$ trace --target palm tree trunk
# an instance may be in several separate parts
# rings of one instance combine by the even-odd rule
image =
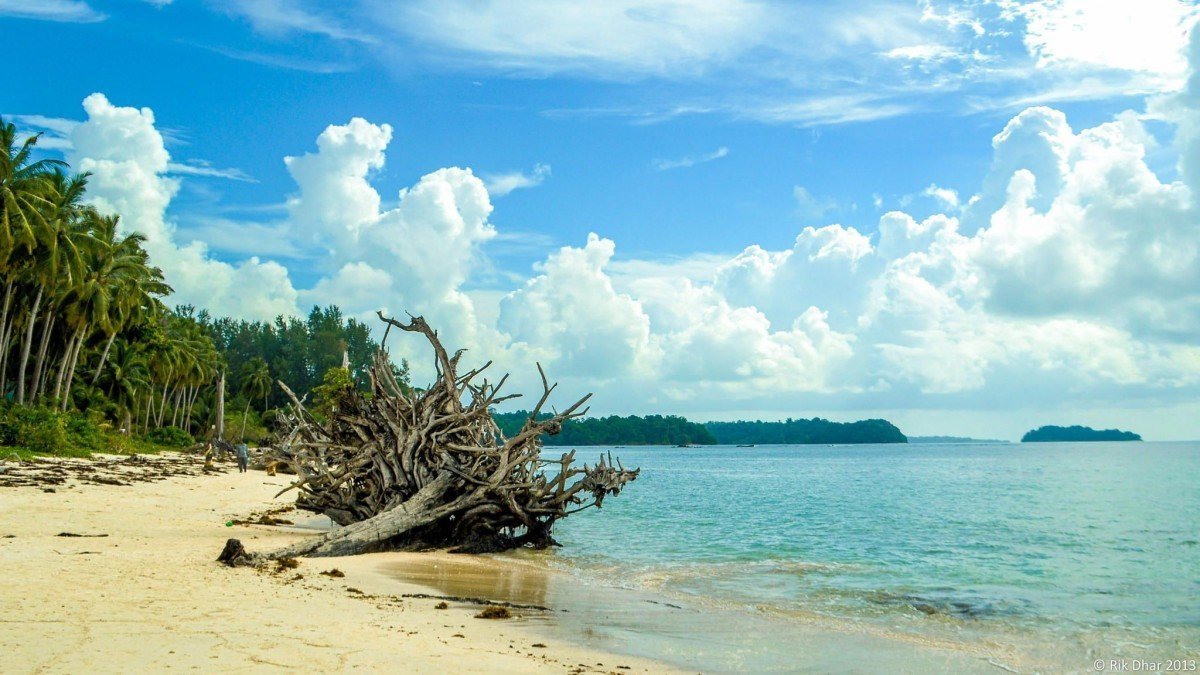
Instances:
[[[7,346],[7,340],[9,332],[9,313],[13,291],[13,282],[10,278],[6,285],[5,297],[2,312],[0,312],[0,352],[6,352]],[[6,363],[6,358],[0,364],[0,368],[3,368]],[[2,384],[0,384],[0,390],[2,390]]]
[[[77,365],[78,359],[85,337],[85,327],[79,328],[80,336],[76,343],[74,354],[72,355],[71,362],[67,375],[64,394],[60,406],[60,410],[66,411],[70,396],[74,375]]]
[[[161,398],[161,402],[155,420],[156,427],[162,428],[162,423],[165,412],[167,396],[169,386],[169,382],[164,383],[163,392]]]
[[[106,343],[102,356],[93,376],[92,384],[93,386],[97,382],[110,351],[110,349],[118,332],[114,331],[109,337]]]
[[[250,405],[249,399],[248,399],[244,413],[243,418],[243,422],[239,438],[239,442],[244,442],[245,438],[245,432],[247,423],[248,413]]]
[[[9,322],[4,331],[3,335],[0,335],[0,395],[3,395],[6,390],[7,375],[8,351],[7,347],[12,330],[14,322]]]
[[[225,383],[225,374],[222,370],[220,377],[217,394],[216,425],[216,438],[223,441],[224,423],[224,405]]]
[[[179,417],[182,407],[182,402],[185,389],[185,386],[181,385],[177,387],[172,404],[172,411],[171,426],[178,426]]]
[[[57,318],[53,312],[48,312],[43,322],[43,330],[34,371],[35,375],[30,400],[37,400],[41,394],[44,387],[46,371],[48,367],[48,362],[45,358],[47,354],[50,336]]]
[[[73,353],[75,341],[78,339],[79,331],[76,331],[69,339],[61,358],[57,376],[53,398],[57,400],[61,397],[62,387],[65,377],[66,369],[72,353]]]
[[[187,410],[185,422],[185,428],[190,434],[194,405],[201,385],[195,385],[190,388],[187,404]]]
[[[25,338],[22,347],[21,358],[17,378],[17,388],[16,399],[18,404],[25,404],[25,377],[33,340],[34,329],[44,292],[44,287],[39,285],[29,317]]]

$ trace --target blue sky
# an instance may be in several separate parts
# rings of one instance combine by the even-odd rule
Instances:
[[[43,146],[97,173],[96,199],[124,213],[126,226],[149,232],[180,300],[251,319],[335,301],[353,314],[410,309],[433,317],[455,339],[519,372],[538,359],[572,387],[598,390],[598,412],[681,412],[701,418],[882,415],[913,433],[950,432],[1015,437],[1034,424],[1064,422],[1131,425],[1152,438],[1194,437],[1200,353],[1194,338],[1200,289],[1185,268],[1199,245],[1190,182],[1180,171],[1194,115],[1186,90],[1188,35],[1196,10],[1191,2],[1091,3],[1080,0],[820,3],[737,0],[620,0],[592,5],[547,0],[410,2],[0,0],[0,28],[9,56],[0,113],[28,131],[45,131]],[[1023,171],[1031,176],[1028,199],[1020,201]]]

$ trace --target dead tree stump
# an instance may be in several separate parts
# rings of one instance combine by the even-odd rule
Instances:
[[[390,328],[423,335],[433,348],[438,379],[425,390],[409,390],[398,383],[386,351],[381,348],[369,370],[369,392],[349,391],[325,420],[316,418],[284,383],[279,384],[292,402],[284,418],[283,439],[273,456],[298,476],[288,488],[298,490],[297,507],[326,515],[342,527],[276,551],[247,556],[253,559],[348,555],[381,550],[447,548],[462,552],[496,552],[524,546],[543,547],[556,545],[550,533],[555,521],[589,507],[600,507],[606,495],[615,495],[638,476],[639,469],[627,470],[609,455],[593,466],[574,466],[574,450],[556,459],[542,459],[540,436],[560,432],[565,421],[585,414],[590,393],[553,416],[539,418],[554,389],[539,366],[543,393],[519,433],[507,439],[492,419],[492,407],[519,395],[499,395],[507,374],[494,384],[480,377],[492,362],[459,375],[459,363],[465,349],[450,355],[422,317],[411,317],[406,324],[378,314]]]

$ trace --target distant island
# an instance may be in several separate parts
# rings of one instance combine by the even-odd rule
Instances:
[[[578,418],[566,421],[560,434],[543,436],[543,443],[548,446],[623,445],[657,445],[688,446],[692,445],[827,444],[906,443],[907,439],[899,429],[885,420],[875,419],[844,423],[834,422],[819,418],[778,421],[692,422],[681,416],[648,415],[644,416],[618,416]],[[517,411],[509,413],[494,413],[494,420],[506,436],[516,435],[528,417],[528,411]]]
[[[1132,432],[1113,429],[1099,430],[1077,425],[1066,427],[1047,425],[1028,432],[1022,437],[1021,442],[1082,442],[1105,441],[1142,441],[1141,436]]]
[[[547,446],[628,445],[713,445],[719,442],[703,424],[692,422],[680,416],[646,415],[648,416],[631,416],[587,417],[567,420],[559,434],[542,436],[542,442]],[[517,434],[529,416],[529,411],[517,411],[509,413],[494,413],[493,417],[503,433],[509,437]]]
[[[736,445],[761,444],[847,444],[908,443],[908,438],[895,426],[886,420],[872,419],[846,423],[833,422],[822,418],[802,419],[788,419],[784,421],[769,422],[759,421],[711,422],[704,425],[721,444]]]
[[[908,436],[909,443],[944,444],[1005,444],[1010,441],[995,439],[979,439],[967,437],[947,436]]]

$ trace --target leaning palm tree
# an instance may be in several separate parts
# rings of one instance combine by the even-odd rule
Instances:
[[[70,284],[82,274],[86,264],[82,250],[91,240],[87,227],[81,222],[83,214],[91,210],[82,205],[89,174],[68,175],[64,170],[50,172],[48,179],[51,189],[51,197],[45,207],[45,226],[36,233],[38,240],[33,256],[28,258],[24,271],[27,282],[38,290],[28,311],[18,370],[16,399],[19,404],[25,402],[27,368],[34,339],[34,328],[39,318],[48,323],[51,312],[41,305],[47,290],[62,284]]]
[[[17,278],[14,274],[13,259],[32,252],[38,241],[38,232],[47,226],[47,211],[51,205],[53,189],[48,177],[54,170],[67,166],[62,161],[53,159],[34,160],[33,155],[39,135],[28,136],[20,142],[15,126],[0,119],[0,279],[5,287],[3,303],[0,307],[0,362],[0,383],[6,370],[6,358],[11,344],[10,339],[13,329],[10,313]]]

